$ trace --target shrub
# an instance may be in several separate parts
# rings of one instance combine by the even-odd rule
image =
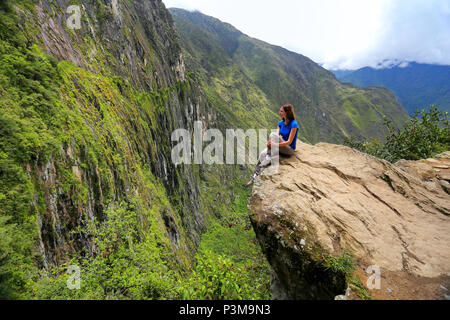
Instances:
[[[364,141],[359,141],[355,138],[347,139],[344,144],[351,147],[371,155],[384,159],[393,163],[401,159],[410,160],[418,160],[431,157],[435,155],[450,150],[450,130],[448,117],[448,113],[440,111],[436,106],[432,106],[428,112],[423,109],[420,113],[416,111],[415,115],[406,123],[403,129],[396,129],[391,121],[385,118],[384,125],[388,128],[389,134],[386,138],[386,142],[382,145],[378,140],[371,138]]]
[[[191,275],[180,287],[179,291],[182,299],[195,300],[249,300],[254,299],[254,290],[244,266],[234,263],[231,259],[209,252],[204,252],[197,256],[198,261],[194,271]]]
[[[183,299],[206,300],[212,299],[219,300],[267,300],[271,299],[270,280],[270,267],[260,248],[254,232],[250,227],[250,220],[248,216],[247,201],[249,195],[248,191],[242,188],[241,183],[234,188],[236,197],[226,213],[219,219],[213,221],[202,238],[196,257],[197,262],[191,275],[184,281],[179,284],[179,297]]]
[[[169,270],[164,259],[163,248],[158,247],[154,236],[146,236],[138,229],[140,225],[139,218],[134,209],[133,205],[122,203],[118,205],[112,205],[107,211],[107,219],[101,223],[96,221],[88,223],[84,229],[77,232],[85,232],[94,238],[95,255],[83,257],[82,255],[73,257],[71,261],[52,270],[51,274],[43,277],[36,283],[35,294],[38,299],[96,299],[100,300],[133,299],[176,299],[176,285],[177,275]],[[81,289],[68,290],[67,283],[68,278],[67,269],[71,265],[79,266],[81,271]]]

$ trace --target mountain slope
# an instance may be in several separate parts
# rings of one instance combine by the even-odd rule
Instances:
[[[182,41],[185,60],[189,70],[193,70],[200,76],[204,88],[207,93],[212,106],[230,122],[238,128],[267,128],[272,128],[277,121],[278,117],[276,113],[271,110],[269,100],[259,87],[255,85],[245,72],[235,63],[230,56],[238,44],[235,40],[241,33],[230,26],[219,23],[211,25],[203,25],[203,29],[187,21],[176,20],[176,25],[181,34],[189,35],[189,41]]]
[[[314,143],[319,141],[342,142],[344,138],[350,136],[367,137],[371,136],[382,139],[387,133],[382,125],[384,115],[393,120],[395,125],[402,126],[408,115],[388,90],[381,88],[367,88],[361,89],[338,82],[333,74],[322,68],[306,57],[249,37],[228,24],[200,13],[171,8],[185,54],[187,64],[202,75],[208,85],[208,91],[215,93],[223,99],[227,97],[233,101],[234,92],[250,90],[260,97],[260,105],[262,110],[270,109],[277,113],[280,106],[287,103],[293,103],[300,122],[302,139]],[[236,71],[245,82],[233,83]],[[226,78],[225,86],[220,84]],[[275,121],[270,127],[277,126]]]
[[[391,68],[379,69],[375,69],[367,67],[342,76],[336,75],[342,82],[350,82],[358,86],[383,86],[393,91],[403,105],[411,115],[418,109],[423,109],[428,110],[432,104],[436,105],[440,110],[450,112],[450,66],[429,65],[412,62],[405,67],[395,66]]]

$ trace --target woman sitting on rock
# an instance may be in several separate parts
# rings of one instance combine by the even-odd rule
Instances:
[[[282,119],[278,125],[278,132],[270,134],[270,138],[266,149],[260,154],[258,163],[256,167],[255,172],[247,186],[253,185],[255,179],[265,167],[269,166],[272,160],[271,155],[272,148],[278,146],[280,154],[287,155],[293,155],[295,151],[298,134],[299,126],[296,120],[293,106],[290,103],[280,108],[279,114]]]

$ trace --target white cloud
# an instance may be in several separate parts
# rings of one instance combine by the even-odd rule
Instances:
[[[448,0],[317,0],[313,1],[305,0],[236,0],[163,0],[167,7],[177,7],[191,10],[195,9],[229,23],[250,36],[291,50],[307,56],[328,68],[354,69],[366,66],[375,66],[382,61],[388,60],[405,61],[415,61],[425,63],[450,64],[450,5]]]

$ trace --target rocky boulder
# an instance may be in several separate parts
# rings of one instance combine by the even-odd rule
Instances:
[[[352,279],[356,276],[366,293],[374,299],[442,299],[447,295],[450,282],[450,207],[449,185],[450,179],[450,152],[423,161],[402,161],[392,164],[344,146],[321,143],[314,146],[299,142],[295,156],[280,160],[280,167],[268,167],[255,182],[252,196],[249,201],[249,208],[252,213],[251,219],[260,244],[272,267],[272,291],[275,299],[333,299],[339,295],[346,299],[359,299],[361,287],[351,283],[349,275],[330,265],[330,261],[337,261],[344,254],[349,252],[355,264]],[[374,277],[374,269],[379,271],[379,278]]]

